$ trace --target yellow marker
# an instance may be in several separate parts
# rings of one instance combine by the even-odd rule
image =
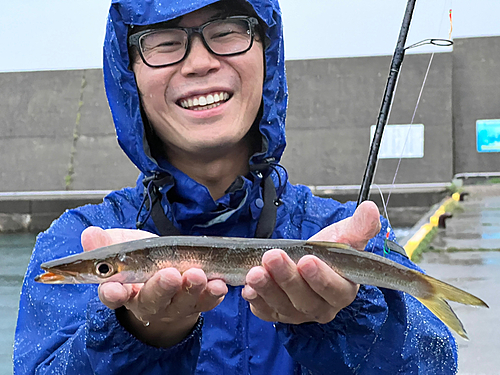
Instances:
[[[405,251],[410,259],[413,253],[419,245],[428,234],[433,228],[432,224],[428,223],[423,225],[407,242],[404,247]]]

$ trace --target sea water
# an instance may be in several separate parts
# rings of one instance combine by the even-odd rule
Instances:
[[[0,310],[3,316],[0,320],[0,374],[13,374],[12,357],[15,327],[17,318],[20,293],[22,283],[32,251],[35,240],[35,235],[24,233],[22,234],[0,234]]]

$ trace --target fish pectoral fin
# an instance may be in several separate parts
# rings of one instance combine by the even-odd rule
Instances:
[[[416,298],[425,306],[445,324],[449,328],[455,332],[460,336],[466,340],[469,340],[468,336],[462,323],[457,316],[451,307],[444,299],[435,296],[428,298]]]

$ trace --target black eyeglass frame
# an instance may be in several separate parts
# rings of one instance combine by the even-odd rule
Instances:
[[[255,27],[260,25],[257,18],[249,16],[232,16],[224,18],[213,20],[207,22],[197,27],[172,27],[164,28],[160,27],[143,30],[128,36],[128,46],[137,48],[138,51],[143,62],[148,66],[154,68],[160,68],[177,64],[184,60],[190,51],[192,35],[195,34],[199,34],[206,49],[211,53],[217,56],[232,56],[242,54],[251,49],[253,45],[255,34]],[[153,65],[147,62],[141,47],[141,41],[144,36],[163,29],[183,30],[187,35],[187,42],[184,55],[180,60],[171,63],[159,65]],[[203,30],[208,26],[214,22],[219,22],[226,20],[243,20],[247,22],[249,27],[251,40],[248,47],[244,50],[232,53],[224,53],[222,54],[214,52],[207,43],[203,34]]]

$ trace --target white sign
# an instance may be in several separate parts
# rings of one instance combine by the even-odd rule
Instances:
[[[424,124],[407,124],[403,125],[385,125],[384,132],[379,152],[379,159],[402,158],[424,158]],[[376,125],[372,125],[370,131],[370,145],[372,142],[376,127]]]

